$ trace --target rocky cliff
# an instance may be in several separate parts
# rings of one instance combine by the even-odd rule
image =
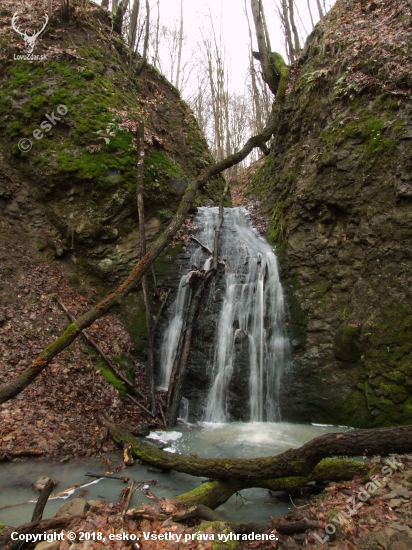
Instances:
[[[15,1],[2,0],[0,8],[0,321],[0,385],[11,381],[67,326],[68,321],[55,299],[56,294],[74,315],[79,315],[110,290],[123,278],[140,254],[136,200],[136,131],[139,120],[145,124],[144,192],[147,239],[151,243],[167,223],[180,201],[188,181],[212,161],[207,145],[188,106],[182,101],[177,90],[149,64],[140,74],[135,73],[138,59],[130,59],[128,49],[113,28],[108,12],[91,3],[86,13],[76,5],[67,21],[57,9],[33,48],[34,60],[27,60],[23,39],[12,28],[11,21],[14,13],[19,10],[19,27],[29,33],[41,27],[47,8],[46,0],[37,0],[23,6]],[[91,454],[112,448],[95,420],[99,412],[107,412],[130,427],[142,421],[138,408],[118,397],[125,394],[126,387],[80,337],[66,350],[19,396],[1,407],[0,459],[24,454],[51,455]],[[121,368],[144,391],[147,381],[144,369],[137,359],[145,358],[145,313],[141,292],[133,292],[113,314],[95,322],[89,333],[108,355],[116,358]],[[168,287],[175,267],[174,260],[181,249],[179,245],[165,251],[156,262],[155,270],[159,284]],[[201,204],[220,187],[219,179],[198,199]],[[161,302],[153,296],[153,316]]]
[[[187,181],[212,161],[205,141],[189,108],[181,99],[178,91],[150,64],[138,75],[135,70],[139,59],[130,59],[128,49],[113,28],[108,12],[92,4],[87,12],[76,6],[69,21],[56,10],[44,32],[37,41],[34,52],[41,60],[28,61],[21,58],[25,55],[23,39],[11,28],[12,14],[20,8],[14,1],[3,2],[0,14],[2,23],[0,70],[2,77],[0,96],[1,166],[0,189],[0,208],[7,227],[3,228],[3,241],[14,243],[16,231],[22,232],[30,253],[46,262],[57,262],[70,282],[93,299],[107,292],[128,272],[140,253],[135,193],[137,152],[136,130],[139,120],[145,123],[144,187],[147,239],[152,242],[173,214],[186,188]],[[139,294],[135,293],[127,299],[118,315],[126,322],[138,348],[143,334],[144,314]],[[18,20],[21,29],[40,25],[47,10],[47,1],[36,1]],[[173,253],[168,251],[155,267],[161,284]],[[208,193],[213,196],[213,184]]]
[[[284,375],[283,411],[286,418],[358,426],[375,426],[412,422],[412,320],[410,276],[412,263],[411,95],[412,41],[411,12],[406,0],[337,0],[336,4],[310,35],[302,56],[293,67],[285,105],[279,112],[279,124],[271,146],[271,152],[250,186],[252,194],[265,199],[270,217],[269,236],[276,245],[288,294],[291,336],[294,348],[294,369]]]

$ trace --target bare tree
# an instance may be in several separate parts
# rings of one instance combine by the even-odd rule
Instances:
[[[129,28],[128,41],[129,47],[131,52],[134,51],[135,47],[137,32],[139,12],[140,10],[140,0],[134,0],[132,10],[130,16]]]
[[[295,21],[294,12],[294,0],[288,0],[289,15],[290,25],[293,33],[294,41],[294,46],[295,58],[297,57],[301,49],[298,33]]]
[[[310,0],[307,0],[308,9],[310,17],[311,23],[312,30],[314,27],[314,22],[312,13],[311,9]]]
[[[183,0],[181,0],[180,5],[180,25],[178,43],[177,67],[176,72],[175,85],[179,90],[179,84],[181,65],[182,54],[183,38]]]
[[[143,50],[142,57],[138,65],[137,70],[137,74],[141,74],[140,73],[146,64],[147,60],[147,54],[149,41],[150,23],[150,9],[149,0],[146,0],[146,13],[145,30],[145,34]]]
[[[322,18],[324,16],[324,12],[323,12],[320,0],[316,0],[320,18]]]

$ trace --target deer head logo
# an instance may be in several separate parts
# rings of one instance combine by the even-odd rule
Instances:
[[[33,52],[36,41],[47,25],[49,19],[46,13],[43,20],[45,20],[43,26],[39,31],[35,31],[34,30],[32,34],[28,34],[27,31],[21,31],[17,25],[17,21],[19,17],[18,12],[13,15],[12,22],[12,26],[15,31],[22,36],[25,43],[26,50],[29,54]]]

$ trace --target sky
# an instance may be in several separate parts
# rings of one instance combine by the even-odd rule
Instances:
[[[249,40],[246,16],[244,10],[245,0],[184,0],[184,31],[187,37],[186,59],[192,55],[192,51],[203,34],[207,34],[210,27],[209,13],[211,13],[217,29],[221,25],[225,46],[227,50],[227,59],[231,75],[232,87],[238,91],[243,91],[247,71],[249,50],[248,46]],[[279,19],[276,12],[276,0],[264,0],[264,7],[270,35],[272,50],[281,53],[286,59],[286,53]],[[180,0],[160,0],[160,11],[163,24],[172,26],[178,23],[180,16]],[[301,20],[296,17],[301,35],[305,38],[312,28],[306,0],[295,0],[295,4],[299,11]],[[316,4],[316,0],[310,0],[312,14],[315,24],[319,19],[319,13]],[[252,16],[249,10],[249,16],[252,32],[254,32]],[[327,7],[335,0],[326,0]],[[250,4],[250,0],[247,0],[248,8]],[[254,49],[258,49],[255,41]]]
[[[183,62],[189,65],[195,56],[198,42],[202,40],[202,35],[207,36],[211,28],[210,18],[211,14],[216,29],[221,28],[224,42],[227,51],[226,58],[230,73],[230,89],[241,93],[244,89],[248,66],[249,54],[248,45],[249,41],[247,21],[244,11],[245,0],[184,0],[184,32],[187,38],[183,54]],[[264,7],[270,35],[272,50],[280,53],[286,58],[283,36],[279,19],[276,13],[276,4],[280,0],[264,0]],[[160,7],[161,25],[178,28],[180,19],[180,0],[160,0]],[[296,16],[300,34],[305,39],[312,27],[306,0],[295,0],[295,5],[300,16]],[[183,91],[183,96],[188,96],[193,91],[197,84],[197,76],[193,74]],[[309,0],[313,17],[315,24],[319,19],[319,14],[316,4],[316,0]],[[166,51],[162,49],[163,63],[164,68],[168,64]],[[155,0],[149,0],[153,10],[152,18],[156,17]],[[325,1],[328,9],[334,0],[321,0],[322,6]],[[253,33],[253,21],[249,11],[250,21]],[[165,69],[166,77],[171,78]],[[248,8],[251,0],[247,0]],[[254,49],[258,49],[255,42]]]

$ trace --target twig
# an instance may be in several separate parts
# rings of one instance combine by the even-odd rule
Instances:
[[[163,311],[166,306],[169,296],[171,292],[171,288],[170,287],[162,303],[160,308],[153,325],[153,335],[154,335],[159,321],[162,315]]]
[[[113,359],[109,358],[96,342],[88,335],[86,331],[82,331],[82,336],[88,345],[89,344],[106,363],[116,376],[119,378],[134,392],[144,399],[145,399],[145,395],[121,372],[116,368],[116,364],[117,365]],[[59,296],[56,295],[55,298],[57,302],[61,308],[66,314],[71,321],[74,322],[74,318],[68,309],[62,301]]]
[[[127,496],[126,500],[121,517],[123,520],[126,513],[129,508],[132,497],[140,486],[142,485],[142,482],[137,483],[135,488],[133,489],[134,482],[132,481],[131,485],[130,483],[130,488],[129,493]]]
[[[127,397],[130,399],[144,411],[161,424],[163,425],[163,422],[150,411],[134,398],[129,394],[126,394],[126,398]]]
[[[42,520],[43,512],[48,500],[51,493],[56,484],[56,480],[49,478],[42,491],[37,501],[33,512],[31,521],[36,522]]]
[[[210,248],[209,248],[205,245],[201,243],[198,239],[193,236],[189,237],[208,253],[213,256],[213,253]]]
[[[308,504],[300,506],[296,506],[293,501],[291,496],[289,493],[289,497],[292,504],[295,508],[303,508],[308,506],[311,504]]]
[[[158,289],[156,276],[153,264],[151,267],[151,271],[153,280],[154,290],[157,298],[158,297],[159,299],[160,295],[159,291]]]
[[[131,479],[127,476],[123,476],[121,477],[104,474],[94,474],[89,472],[83,475],[87,476],[85,477],[104,478],[118,480],[120,480],[124,482],[125,483],[126,483]]]

